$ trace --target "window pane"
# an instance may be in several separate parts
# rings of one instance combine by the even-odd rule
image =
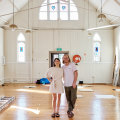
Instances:
[[[17,40],[20,41],[25,41],[25,38],[23,34],[21,32],[18,36]]]
[[[39,18],[41,20],[47,20],[47,12],[40,12],[39,15],[40,13]]]
[[[95,62],[100,62],[100,57],[95,56],[94,59]]]
[[[63,59],[62,59],[64,55],[65,54],[59,54],[59,58],[61,63],[61,68],[64,64],[63,63]]]
[[[78,20],[78,13],[76,12],[70,12],[70,20]]]
[[[75,4],[70,4],[70,11],[76,11],[77,13],[77,9],[75,5]]]
[[[46,0],[42,3],[44,4],[47,4],[47,0]]]
[[[49,10],[52,11],[57,11],[57,7],[58,5],[57,0],[49,0],[49,5],[50,3],[49,8]]]
[[[55,58],[59,58],[58,55],[59,54],[54,54],[53,59],[54,61]]]
[[[25,62],[25,43],[21,42],[19,42],[17,48],[17,58],[18,62]]]
[[[49,0],[49,3],[57,3],[57,0]]]
[[[100,43],[99,42],[95,42],[94,45],[93,50],[94,48],[94,61],[97,61],[95,62],[100,61]]]
[[[50,12],[50,20],[57,20],[57,12]]]
[[[70,4],[74,4],[73,1],[74,0],[70,0]]]
[[[60,19],[63,20],[68,20],[68,12],[60,12]]]
[[[53,5],[49,5],[49,11],[58,11],[58,9],[57,4],[51,4]]]
[[[67,19],[74,20],[78,20],[78,17],[77,8],[73,1],[74,0],[45,0],[42,5],[40,9],[39,18],[41,20],[59,20],[57,19],[65,20],[69,20]],[[70,15],[69,17],[71,18],[68,18],[68,16],[69,14]]]
[[[60,11],[68,11],[68,5],[66,4],[62,4],[61,2],[60,7]]]
[[[46,12],[47,10],[47,6],[48,5],[44,4],[40,7],[40,11]]]
[[[101,40],[100,36],[96,33],[93,38],[94,41],[101,41]]]

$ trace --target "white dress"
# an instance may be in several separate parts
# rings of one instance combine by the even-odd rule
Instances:
[[[50,85],[50,88],[49,89],[50,93],[63,93],[64,92],[62,79],[63,77],[63,69],[62,68],[52,67],[50,68],[49,68],[48,72],[48,76],[51,77],[52,77],[52,81]]]

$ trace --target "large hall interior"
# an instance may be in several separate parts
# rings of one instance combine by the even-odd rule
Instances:
[[[0,120],[120,120],[120,0],[0,0]],[[68,106],[68,102],[66,98],[65,87],[63,84],[64,93],[61,94],[61,97],[59,111],[60,117],[51,117],[53,110],[53,97],[49,90],[52,83],[47,76],[48,69],[55,67],[55,58],[59,58],[61,71],[65,65],[63,59],[65,55],[69,56],[71,61],[70,64],[74,64],[78,74],[76,83],[77,85],[77,97],[74,110],[74,117],[69,118],[67,114]],[[64,85],[64,79],[65,75],[63,75],[62,81]]]

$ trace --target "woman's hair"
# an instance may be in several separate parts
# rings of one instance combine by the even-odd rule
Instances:
[[[55,62],[57,59],[60,63],[60,59],[59,58],[55,58],[54,61],[54,65],[53,65],[55,68],[56,64],[55,66]],[[61,67],[61,64],[59,64],[59,67]]]
[[[64,54],[63,58],[65,56],[67,56],[69,60],[69,64],[71,62],[70,58],[68,54]],[[63,59],[63,63],[64,65],[64,61]]]

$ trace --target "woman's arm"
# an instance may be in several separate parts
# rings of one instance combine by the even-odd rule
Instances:
[[[51,82],[52,82],[52,78],[50,77],[49,76],[47,72],[47,79]]]

